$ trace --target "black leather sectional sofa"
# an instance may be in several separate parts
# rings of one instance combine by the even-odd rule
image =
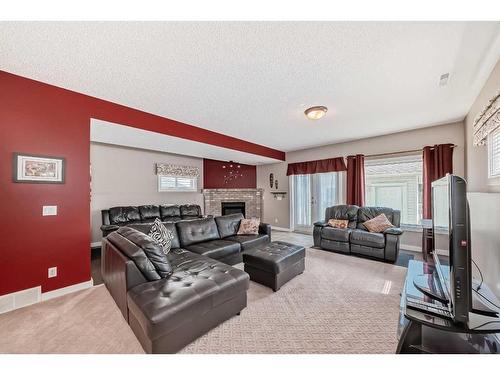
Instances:
[[[122,226],[126,226],[130,224],[145,223],[154,222],[157,217],[164,222],[176,222],[184,220],[191,220],[203,217],[200,205],[190,204],[186,205],[153,205],[131,206],[125,206],[113,207],[105,210],[101,210],[102,223],[101,230],[104,237]]]
[[[400,211],[382,207],[360,207],[353,205],[337,205],[339,206],[327,207],[325,214],[325,220],[314,223],[313,238],[315,246],[323,249],[350,254],[356,254],[384,260],[391,262],[395,262],[398,257],[400,245],[400,237],[403,232],[400,228]],[[386,230],[384,233],[373,233],[366,230],[363,223],[381,214],[384,213],[394,227]],[[348,228],[344,229],[334,228],[328,225],[328,219],[333,219],[348,220]]]
[[[162,270],[157,269],[149,260],[159,256],[158,245],[143,233],[148,233],[151,224],[139,223],[122,226],[102,240],[102,266],[103,281],[146,352],[151,353],[174,353],[215,326],[237,314],[246,307],[249,276],[243,271],[230,266],[241,261],[242,253],[259,245],[271,242],[271,226],[266,224],[260,224],[258,235],[237,235],[241,214],[234,214],[220,217],[165,223],[174,235],[171,249],[167,256],[173,273],[165,279],[160,276]]]

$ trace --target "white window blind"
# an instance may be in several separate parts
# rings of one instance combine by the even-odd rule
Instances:
[[[492,178],[500,177],[500,128],[496,129],[496,130],[489,134],[487,144],[488,142],[488,155],[489,173],[489,177]]]
[[[197,191],[197,177],[167,176],[169,175],[158,175],[158,188],[159,192],[174,191],[186,192],[189,191]]]
[[[422,155],[409,155],[411,156],[388,157],[388,158],[368,160],[365,161],[365,178],[366,206],[390,207],[401,211],[401,223],[409,225],[420,225],[422,217],[422,174],[423,168]]]

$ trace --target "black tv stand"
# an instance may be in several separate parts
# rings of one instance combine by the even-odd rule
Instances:
[[[500,353],[500,318],[472,312],[469,313],[469,321],[467,325],[457,324],[450,318],[415,309],[407,305],[407,300],[418,300],[441,308],[447,304],[432,296],[432,292],[439,290],[440,286],[433,284],[435,268],[432,264],[412,260],[409,262],[408,271],[403,292],[401,297],[398,333],[399,342],[396,353],[428,354],[433,353]],[[427,288],[420,288],[415,285],[422,286],[423,278],[427,283]],[[481,290],[489,290],[484,285]]]

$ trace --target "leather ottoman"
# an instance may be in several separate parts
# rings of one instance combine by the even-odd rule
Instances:
[[[245,251],[243,254],[244,270],[249,274],[251,280],[271,288],[276,292],[287,282],[296,276],[304,272],[305,266],[305,247],[280,241],[276,241]]]

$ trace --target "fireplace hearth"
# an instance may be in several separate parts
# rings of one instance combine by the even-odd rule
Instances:
[[[262,219],[262,201],[263,189],[259,188],[248,188],[242,189],[234,188],[232,189],[203,189],[202,191],[204,198],[204,211],[205,215],[219,216],[224,214],[223,209],[223,204],[229,204],[226,213],[242,212],[246,218],[257,218]],[[239,207],[232,206],[236,203]],[[244,207],[242,207],[242,203],[244,203]]]

